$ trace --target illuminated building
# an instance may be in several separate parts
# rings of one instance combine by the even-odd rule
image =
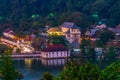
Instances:
[[[2,44],[4,44],[9,46],[13,45],[11,46],[17,46],[18,40],[15,39],[15,36],[13,31],[9,29],[6,29],[3,33],[3,37],[0,38],[2,39],[0,39]]]
[[[53,35],[52,34],[62,35],[66,37],[66,38],[69,42],[70,43],[75,43],[73,42],[80,44],[81,40],[81,32],[78,26],[74,23],[69,22],[65,22],[61,25],[60,26],[59,28],[51,28],[47,31],[49,36],[49,34]]]
[[[61,25],[60,26],[60,27],[66,38],[69,42],[70,43],[76,42],[76,43],[80,44],[81,40],[81,33],[80,29],[75,23],[69,22],[65,22]]]
[[[13,46],[11,47],[16,47],[20,49],[21,51],[21,53],[33,53],[34,52],[34,48],[29,44],[25,44],[27,43],[23,40],[25,39],[19,39],[21,38],[17,39],[16,37],[17,36],[15,36],[13,31],[9,29],[5,30],[3,33],[3,38],[2,36],[0,40],[1,42],[1,43],[6,45],[10,47]],[[14,51],[15,51],[15,50],[14,49]]]
[[[21,48],[21,53],[33,53],[35,51],[33,47],[31,45],[23,43],[22,42],[19,46],[20,50]]]
[[[63,33],[60,28],[51,28],[47,31],[49,35],[55,34],[59,35],[63,35]]]
[[[32,42],[32,38],[33,39],[31,35],[27,35],[25,38],[25,42],[29,44],[33,43]]]
[[[63,58],[70,57],[70,51],[62,45],[60,44],[54,44],[52,45],[48,45],[47,48],[43,49],[41,52],[41,57],[46,59],[59,58]]]
[[[120,41],[120,28],[108,28],[108,30],[113,31],[111,32],[115,33],[115,39],[119,41]]]
[[[6,29],[3,33],[4,36],[12,38],[15,38],[14,33],[12,30],[8,29]]]

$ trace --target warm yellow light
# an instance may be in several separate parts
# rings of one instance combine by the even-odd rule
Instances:
[[[24,52],[31,52],[31,50],[30,49],[25,47],[24,50]]]
[[[55,35],[53,34],[62,35],[64,34],[61,32],[49,32],[50,35]]]
[[[67,32],[69,29],[70,28],[61,28],[62,32]]]
[[[32,64],[32,60],[30,59],[25,59],[25,64],[27,68],[30,68]]]

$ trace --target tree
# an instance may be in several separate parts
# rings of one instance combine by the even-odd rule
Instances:
[[[18,71],[16,71],[16,76],[18,80],[20,80],[24,78],[24,76]]]
[[[35,49],[40,50],[44,48],[46,44],[46,40],[43,38],[35,38],[31,41],[33,41],[32,44],[32,45]]]
[[[79,74],[80,78],[78,79],[85,80],[97,80],[100,74],[100,71],[98,67],[90,63],[89,63],[85,64],[85,65],[80,67]]]
[[[52,35],[49,35],[48,38],[48,43],[51,44],[49,43],[56,44],[61,44],[67,47],[68,41],[63,37],[65,36],[60,36],[56,34]]]
[[[68,13],[64,13],[58,18],[59,22],[58,20],[59,24],[63,24],[62,23],[67,21],[68,22],[73,22],[77,24],[82,30],[82,33],[84,33],[87,28],[90,27],[91,23],[90,20],[87,15],[83,14],[82,12],[74,11],[75,12]],[[67,16],[67,17],[66,18],[66,16]]]
[[[89,62],[84,62],[81,64],[77,64],[79,63],[74,60],[73,60],[71,61],[70,61],[66,64],[64,69],[63,70],[55,79],[56,80],[119,80],[120,78],[120,65],[119,60],[114,62],[102,69],[94,64],[93,64]]]
[[[114,39],[116,38],[114,38],[115,36],[110,33],[105,32],[101,34],[100,39],[100,41],[101,39],[103,43],[106,44],[109,40]]]
[[[108,50],[107,54],[106,52],[107,57],[114,58],[115,58],[116,53],[115,55],[115,49],[113,47],[109,47]]]
[[[91,41],[92,40],[83,38],[80,45],[81,52],[81,56],[84,56],[82,55],[87,54],[88,51],[91,46]]]
[[[54,77],[51,73],[47,72],[45,72],[42,76],[41,80],[53,80],[54,78]]]
[[[82,65],[79,65],[76,63],[71,64],[71,61],[69,66],[68,64],[66,67],[59,75],[55,80],[98,80],[100,73],[100,71],[98,67],[90,63],[86,63]]]
[[[75,11],[75,15],[76,15],[76,12],[84,14],[87,14],[88,17],[90,17],[92,13],[96,12],[97,11],[100,17],[100,18],[104,18],[108,19],[109,24],[111,21],[114,26],[116,26],[120,21],[119,22],[120,5],[119,7],[120,1],[118,0],[56,0],[58,1],[54,0],[25,0],[23,1],[19,0],[13,1],[15,0],[8,1],[10,0],[3,1],[5,0],[0,0],[0,9],[1,7],[0,14],[0,21],[3,21],[4,23],[9,22],[15,25],[14,27],[15,29],[19,28],[15,26],[23,27],[22,26],[23,24],[24,27],[20,29],[29,29],[30,25],[31,27],[35,25],[33,25],[27,24],[29,23],[33,23],[33,18],[30,17],[34,14],[38,14],[41,18],[42,19],[38,18],[37,23],[38,24],[38,22],[45,21],[45,20],[46,17],[51,13],[58,14],[53,17],[57,17],[56,19],[54,18],[52,19],[54,20],[47,20],[46,23],[47,22],[50,21],[53,25],[61,16],[63,19],[65,18],[68,20],[66,21],[73,21],[77,22],[77,24],[81,24],[81,23],[86,25],[86,22],[88,22],[88,19],[86,20],[83,19],[81,22],[81,18],[78,14],[77,16],[73,16],[73,15]],[[70,14],[70,15],[66,15],[63,18],[62,16],[62,14]],[[42,26],[38,25],[37,24],[36,29],[40,28],[38,27],[42,27]],[[85,28],[89,26],[83,26],[82,24],[82,28]],[[65,21],[67,20],[61,20],[61,21]],[[45,24],[45,22],[44,23],[40,23],[42,24]],[[69,17],[71,16],[71,20]],[[112,26],[111,24],[108,26]],[[22,25],[20,25],[21,23]],[[27,20],[24,20],[25,19]],[[22,21],[24,22],[21,22]]]
[[[95,49],[94,48],[90,48],[88,52],[88,57],[90,57],[95,58],[96,54]]]
[[[16,50],[17,55],[18,54],[22,53],[21,52],[21,51],[18,47]]]
[[[110,17],[111,19],[108,20],[109,21],[109,24],[108,25],[111,26],[113,25],[114,26],[118,25],[120,23],[119,18],[120,18],[119,14],[120,14],[120,5],[119,5],[120,4],[120,1],[119,0],[117,0],[111,8],[109,10]],[[109,25],[109,24],[111,24],[111,25]],[[110,23],[111,22],[111,23]]]
[[[96,43],[96,47],[103,47],[104,45],[102,41],[100,40],[96,40],[95,45]]]
[[[0,69],[0,79],[5,80],[15,80],[19,79],[19,80],[23,78],[23,76],[19,71],[15,70],[15,68],[12,60],[10,56],[9,51],[8,51],[4,53],[1,58]]]
[[[1,62],[1,66],[0,70],[1,68],[2,80],[16,80],[15,67],[14,66],[11,58],[10,55],[6,54],[3,54],[1,60],[2,58]]]
[[[120,65],[119,61],[115,61],[117,62],[114,62],[101,71],[101,73],[98,80],[119,80],[120,78]]]
[[[3,52],[9,48],[5,45],[3,44],[0,44],[0,53],[5,53]]]
[[[84,53],[85,55],[85,52],[86,40],[83,38],[80,45],[81,53],[80,57],[81,55],[82,57]]]
[[[97,37],[99,37],[101,41],[105,46],[109,40],[111,40],[115,39],[115,34],[111,31],[107,29],[103,29],[96,32]]]

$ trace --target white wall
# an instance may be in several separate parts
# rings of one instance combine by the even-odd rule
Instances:
[[[58,66],[66,64],[65,63],[65,59],[41,59],[43,65],[46,66]]]
[[[41,57],[44,58],[59,58],[70,57],[70,52],[68,51],[60,51],[56,52],[41,52]],[[47,55],[46,56],[46,54],[47,54]]]
[[[7,37],[14,38],[14,35],[9,33],[3,32],[3,35]]]

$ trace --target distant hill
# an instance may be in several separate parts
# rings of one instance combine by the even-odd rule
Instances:
[[[72,21],[72,17],[68,15],[72,15],[74,19],[75,14],[76,15],[80,15],[83,17],[85,16],[86,18],[84,19],[90,20],[86,23],[81,23],[77,25],[86,24],[90,24],[95,23],[96,20],[99,19],[103,18],[107,20],[107,24],[111,27],[116,25],[120,23],[120,4],[120,0],[0,0],[0,23],[9,23],[15,26],[19,26],[19,29],[24,30],[25,30],[31,27],[32,28],[38,29],[40,27],[45,26],[45,24],[49,24],[52,26],[56,26],[56,25],[61,23],[65,21]],[[77,16],[74,21],[78,21]],[[66,20],[66,17],[69,16],[69,19]],[[77,14],[74,13],[77,12]],[[24,27],[25,29],[22,28]],[[79,13],[81,14],[78,14]]]

